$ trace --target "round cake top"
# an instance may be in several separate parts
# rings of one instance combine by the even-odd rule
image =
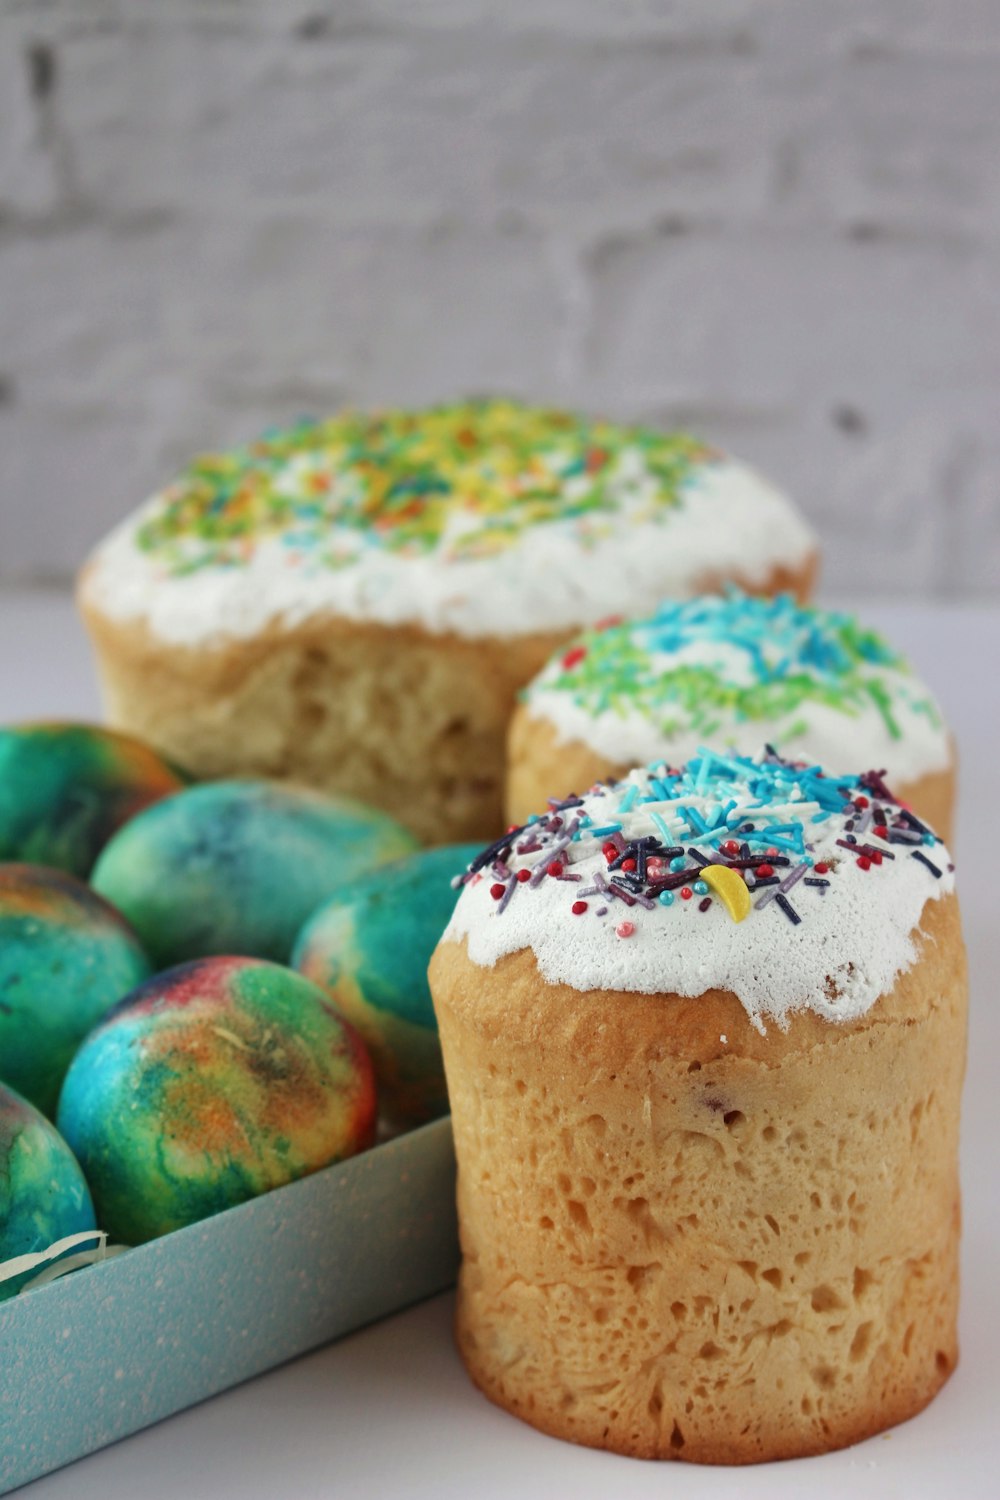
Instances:
[[[471,961],[488,968],[504,955],[532,949],[543,978],[579,989],[698,995],[715,988],[734,992],[759,1030],[769,1018],[784,1026],[795,1011],[808,1009],[839,1023],[863,1015],[915,959],[913,935],[926,902],[955,888],[950,856],[935,834],[895,800],[877,773],[830,778],[819,767],[780,759],[769,746],[754,758],[703,750],[680,769],[658,762],[616,783],[598,784],[585,796],[551,802],[548,814],[506,834],[471,863],[444,940],[467,940]]]
[[[756,474],[692,438],[491,399],[416,411],[346,412],[325,421],[305,421],[232,452],[202,457],[99,546],[84,577],[85,600],[112,618],[142,617],[159,636],[187,644],[216,635],[247,636],[277,618],[291,625],[321,611],[390,623],[412,623],[469,636],[517,634],[585,625],[626,604],[649,610],[666,594],[690,594],[707,575],[763,581],[775,566],[802,567],[814,549],[814,538],[788,501]]]
[[[767,600],[732,589],[724,597],[708,596],[662,604],[656,614],[640,620],[605,622],[557,654],[524,692],[531,716],[549,721],[562,741],[580,741],[618,765],[641,764],[663,755],[680,761],[706,742],[722,743],[742,753],[753,753],[764,739],[793,757],[814,759],[835,774],[858,764],[883,766],[891,782],[908,782],[950,766],[949,734],[933,696],[889,643],[849,615],[800,606],[788,596]]]

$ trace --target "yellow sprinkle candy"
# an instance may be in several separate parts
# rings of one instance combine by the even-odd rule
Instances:
[[[709,865],[701,870],[700,877],[718,896],[734,922],[740,922],[747,916],[751,908],[750,893],[740,872],[723,865]]]

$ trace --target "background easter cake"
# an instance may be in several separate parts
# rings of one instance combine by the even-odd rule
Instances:
[[[696,440],[488,400],[413,412],[352,413],[274,433],[233,453],[203,457],[103,542],[84,570],[78,597],[94,642],[111,723],[138,732],[197,777],[250,774],[289,778],[379,804],[427,840],[487,837],[501,827],[505,730],[516,692],[571,632],[627,607],[650,610],[664,598],[736,581],[756,591],[808,593],[816,564],[815,540],[788,501],[756,474]]]

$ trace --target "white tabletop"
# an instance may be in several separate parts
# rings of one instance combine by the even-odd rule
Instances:
[[[995,1057],[1000,1038],[1000,839],[995,766],[1000,729],[996,666],[1000,658],[1000,609],[868,604],[863,615],[905,650],[941,698],[959,742],[961,798],[957,840],[960,888],[972,973],[972,1018],[963,1148],[965,1215],[960,1368],[923,1415],[879,1439],[821,1458],[740,1470],[642,1463],[578,1448],[545,1437],[489,1405],[467,1381],[451,1341],[452,1297],[443,1295],[240,1387],[30,1486],[31,1500],[174,1500],[306,1500],[425,1496],[437,1500],[517,1496],[519,1500],[629,1500],[668,1493],[674,1500],[793,1497],[910,1500],[956,1492],[966,1500],[1000,1496],[1000,1423],[995,1410],[1000,1388],[1000,1299],[996,1264],[1000,1255],[1000,1202],[995,1185]],[[68,601],[58,595],[0,595],[0,718],[95,716],[96,698],[89,657]]]

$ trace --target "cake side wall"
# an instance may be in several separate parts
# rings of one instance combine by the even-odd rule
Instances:
[[[813,1017],[798,1017],[768,1059],[744,1033],[728,997],[709,995],[694,1029],[684,1019],[693,1004],[635,995],[622,1016],[621,997],[608,997],[607,1018],[585,1017],[575,1031],[558,994],[549,1036],[538,1023],[547,997],[531,966],[505,960],[492,971],[477,970],[452,944],[440,950],[431,969],[453,1109],[463,1254],[458,1324],[460,1348],[473,1377],[492,1399],[543,1429],[574,1440],[646,1456],[735,1463],[815,1452],[849,1443],[911,1415],[929,1400],[955,1364],[958,1230],[957,1133],[965,1038],[964,960],[953,901],[926,912],[920,959],[866,1021],[841,1029]],[[681,1035],[655,1045],[655,1025],[674,1010]],[[578,995],[578,1008],[602,1006],[601,996]],[[642,1004],[650,1005],[655,1019],[642,1025]]]

